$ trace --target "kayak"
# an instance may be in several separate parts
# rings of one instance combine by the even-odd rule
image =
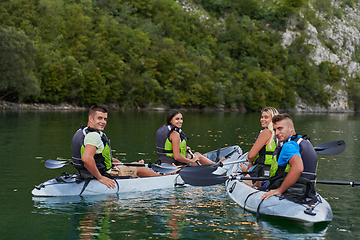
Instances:
[[[239,146],[236,145],[232,146],[218,149],[207,153],[207,158],[208,158],[213,161],[213,162],[218,163],[223,157],[227,159],[222,162],[225,164],[223,167],[220,167],[215,171],[212,173],[219,175],[224,174],[229,170],[232,165],[231,163],[238,160],[239,158],[242,154],[242,150]]]
[[[256,189],[246,184],[242,181],[234,178],[230,178],[226,182],[226,186],[227,194],[238,204],[243,208],[258,215],[265,215],[287,219],[301,224],[307,226],[312,226],[316,223],[330,222],[333,216],[331,206],[320,194],[316,193],[316,202],[311,204],[302,204],[283,198],[283,196],[273,196],[263,201],[262,202],[261,197],[265,192]],[[240,176],[241,171],[240,164],[234,164],[227,172],[227,176]]]
[[[128,192],[143,191],[149,191],[157,189],[170,188],[179,185],[183,185],[184,183],[178,174],[154,177],[140,178],[114,179],[116,182],[116,188],[111,189],[94,178],[89,182],[84,181],[78,182],[79,174],[67,174],[51,179],[38,185],[31,191],[34,196],[72,196],[85,195],[116,194]]]
[[[79,179],[79,174],[65,174],[46,181],[36,186],[32,191],[33,196],[60,196],[99,195],[104,194],[109,195],[131,192],[148,191],[160,189],[172,188],[178,186],[182,186],[185,184],[179,174],[165,175],[164,176],[140,178],[128,178],[114,179],[116,182],[116,186],[113,190],[109,188],[95,179],[87,181]],[[241,148],[237,146],[231,146],[212,151],[207,153],[207,157],[213,161],[217,161],[225,156],[227,161],[232,161],[241,155]]]

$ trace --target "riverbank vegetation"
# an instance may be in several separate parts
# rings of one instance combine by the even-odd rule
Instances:
[[[167,104],[172,106],[209,107],[245,108],[251,110],[257,110],[267,106],[290,108],[295,106],[297,96],[305,103],[327,105],[332,94],[326,84],[339,88],[341,79],[346,73],[344,69],[328,61],[317,65],[308,57],[314,46],[306,43],[304,35],[299,36],[286,49],[282,44],[281,36],[290,20],[297,22],[295,28],[302,30],[306,22],[297,20],[301,10],[313,23],[315,9],[309,7],[309,0],[282,0],[274,1],[242,0],[222,0],[218,1],[192,0],[191,9],[185,12],[184,2],[170,0],[1,0],[0,8],[0,100],[57,104],[65,102],[81,106],[93,103],[113,103],[125,107],[140,107],[149,104]],[[313,7],[326,9],[326,0]]]

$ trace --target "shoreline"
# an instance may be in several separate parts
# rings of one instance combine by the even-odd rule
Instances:
[[[55,110],[53,111],[62,110],[72,110],[70,111],[79,110],[85,110],[88,108],[82,107],[80,107],[65,103],[56,105],[39,103],[33,103],[29,104],[25,103],[16,103],[4,101],[0,101],[0,109],[3,110],[41,110],[39,111],[48,110]]]
[[[69,111],[87,111],[89,107],[82,107],[71,104],[65,103],[60,104],[38,103],[16,103],[4,101],[0,101],[0,110],[7,111]],[[299,104],[293,109],[279,109],[280,112],[303,113],[326,114],[353,114],[357,112],[352,109],[345,109],[341,107],[327,109],[324,107],[315,106],[311,107],[304,104]],[[163,105],[153,106],[151,103],[141,108],[125,108],[118,105],[112,104],[108,104],[109,110],[134,111],[168,111],[172,108],[167,105]],[[193,107],[183,107],[177,108],[182,111],[205,112],[241,112],[239,113],[252,112],[245,109],[246,108],[238,109],[236,108],[228,109],[223,106],[211,108],[207,107],[202,109]]]

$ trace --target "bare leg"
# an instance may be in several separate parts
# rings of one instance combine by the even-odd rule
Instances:
[[[248,167],[244,164],[242,164],[240,165],[242,172],[246,172],[248,171]],[[244,183],[250,186],[254,186],[253,185],[251,180],[243,180]],[[243,177],[251,177],[249,176],[251,175],[247,174]]]
[[[162,175],[148,168],[144,167],[137,167],[137,175],[140,177],[147,177],[162,176]]]
[[[247,166],[245,164],[241,164],[240,166],[241,168],[242,173],[243,172],[247,172]]]
[[[197,157],[198,157],[199,161],[201,165],[206,165],[215,164],[215,163],[203,155],[198,152],[195,152],[194,156]]]
[[[137,167],[137,176],[140,177],[148,177],[161,176],[163,175],[156,172],[151,169],[144,167]],[[144,164],[144,160],[143,159],[137,162],[132,162],[135,163]],[[166,175],[170,175],[173,173],[166,173],[168,174],[164,174]]]

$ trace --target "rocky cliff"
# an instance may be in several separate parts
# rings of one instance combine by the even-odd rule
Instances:
[[[296,37],[305,32],[308,44],[314,45],[314,50],[311,57],[316,64],[327,61],[343,67],[347,70],[347,76],[342,79],[343,89],[334,89],[330,86],[326,86],[333,91],[333,99],[329,104],[329,108],[317,106],[308,106],[299,100],[295,111],[304,112],[354,112],[349,106],[348,96],[347,93],[344,89],[346,85],[346,81],[347,77],[353,77],[360,72],[360,67],[359,63],[353,60],[355,52],[358,50],[357,45],[359,45],[360,39],[360,27],[359,29],[360,17],[359,4],[354,5],[353,7],[345,6],[340,6],[340,1],[332,1],[331,9],[337,9],[341,8],[341,17],[337,16],[333,16],[329,19],[327,14],[316,11],[316,17],[323,22],[326,23],[321,25],[323,29],[319,30],[309,22],[307,20],[306,29],[303,31],[293,31],[295,23],[299,21],[298,19],[289,25],[283,36],[283,46],[289,46]],[[331,49],[323,43],[331,43]],[[308,6],[313,9],[311,4]],[[300,17],[304,17],[300,13]]]
[[[285,47],[289,46],[296,38],[302,34],[306,34],[306,44],[312,45],[314,49],[310,56],[315,64],[319,65],[323,62],[330,62],[344,68],[346,73],[342,80],[341,86],[326,86],[327,89],[332,92],[332,98],[328,108],[321,106],[310,106],[303,102],[299,99],[294,111],[301,112],[355,112],[349,103],[348,94],[346,90],[347,83],[347,79],[354,77],[360,72],[360,59],[354,59],[354,55],[360,48],[360,30],[359,26],[360,18],[360,3],[352,3],[355,1],[347,1],[353,4],[344,4],[344,1],[338,0],[331,0],[321,1],[321,4],[325,5],[326,11],[319,10],[319,7],[314,7],[313,4],[319,4],[318,0],[310,0],[308,4],[304,8],[304,13],[301,12],[294,17],[290,19],[286,31],[284,31],[282,45]],[[195,4],[190,0],[176,0],[182,7],[185,12],[198,14],[203,19],[207,18],[208,14],[202,8]],[[313,22],[321,23],[316,26],[309,21],[309,13],[313,14],[312,18],[317,20]],[[305,28],[300,30],[296,25],[302,22]]]

